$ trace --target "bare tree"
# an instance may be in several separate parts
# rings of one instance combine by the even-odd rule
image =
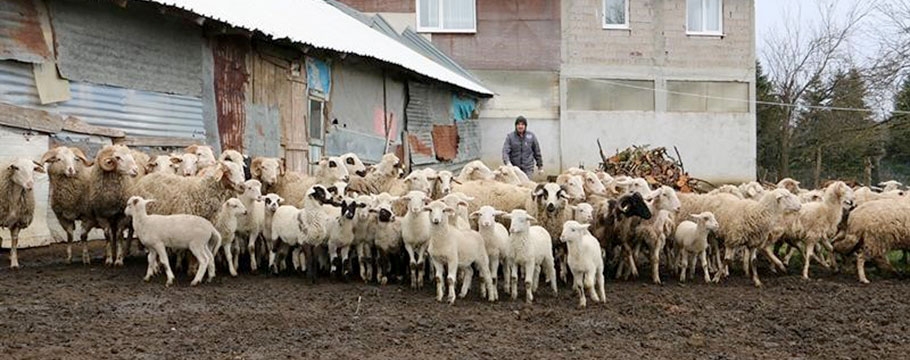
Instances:
[[[874,86],[873,92],[886,102],[890,102],[896,94],[896,90],[900,88],[900,81],[910,73],[910,0],[891,0],[889,1],[877,1],[872,12],[876,26],[870,30],[871,35],[878,40],[878,51],[870,65],[869,77],[874,80],[870,85]]]
[[[868,5],[858,2],[845,10],[840,8],[837,1],[816,1],[819,20],[813,24],[808,24],[796,13],[785,17],[783,26],[772,33],[767,38],[762,54],[776,96],[785,106],[780,124],[780,164],[779,173],[781,178],[790,176],[790,153],[792,132],[798,116],[800,107],[812,79],[821,77],[833,68],[840,66],[849,61],[850,55],[846,48],[849,40],[858,31],[861,22],[870,12]]]

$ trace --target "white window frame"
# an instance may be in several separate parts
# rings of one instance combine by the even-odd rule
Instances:
[[[473,0],[473,6],[474,10],[472,27],[469,29],[446,29],[443,23],[444,17],[444,8],[441,4],[442,0],[439,0],[440,4],[438,14],[439,21],[441,25],[438,27],[426,27],[421,25],[420,16],[421,3],[426,0],[416,0],[416,11],[415,9],[417,33],[476,33],[477,25],[477,1]]]
[[[602,0],[602,29],[616,29],[625,30],[630,29],[630,17],[629,19],[630,11],[630,0],[623,0],[625,4],[625,17],[624,15],[625,23],[623,24],[606,24],[607,2],[609,0]]]
[[[689,1],[698,1],[701,3],[702,17],[702,29],[704,29],[705,23],[708,15],[707,10],[708,12],[707,6],[705,6],[705,0],[686,0],[686,6],[685,10],[686,14],[686,23],[685,21],[687,35],[706,36],[724,36],[723,29],[724,29],[723,18],[723,12],[724,2],[723,0],[719,0],[718,13],[717,13],[719,29],[718,31],[707,31],[703,30],[697,31],[691,31],[689,28],[689,14],[688,5]]]

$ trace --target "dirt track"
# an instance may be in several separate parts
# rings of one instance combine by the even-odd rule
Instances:
[[[587,310],[576,309],[575,295],[563,287],[557,299],[546,289],[540,289],[534,305],[508,300],[493,304],[480,301],[475,290],[452,307],[434,302],[433,288],[415,292],[401,285],[378,286],[322,280],[315,286],[305,285],[302,276],[274,277],[244,274],[235,279],[225,277],[222,271],[213,283],[191,288],[186,277],[178,276],[176,288],[165,288],[163,275],[147,284],[142,282],[146,259],[133,256],[122,269],[105,268],[98,259],[90,266],[62,264],[64,247],[58,246],[20,251],[21,270],[10,272],[6,251],[0,259],[0,353],[17,358],[128,358],[226,358],[257,359],[292,358],[519,358],[639,358],[905,358],[910,350],[910,282],[872,277],[872,285],[861,286],[852,274],[831,275],[820,269],[814,270],[821,280],[801,281],[797,275],[777,276],[764,272],[765,289],[756,289],[740,273],[719,287],[697,282],[682,286],[664,276],[665,285],[657,286],[644,282],[607,282],[607,304],[590,304]],[[101,256],[100,243],[94,242],[93,255]]]

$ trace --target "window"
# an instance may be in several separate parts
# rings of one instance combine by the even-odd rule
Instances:
[[[417,0],[417,19],[419,32],[456,32],[471,33],[476,32],[476,8],[475,0]]]
[[[603,0],[603,29],[629,29],[629,21],[628,17],[629,11],[629,0]]]
[[[568,78],[567,83],[567,110],[590,111],[654,111],[655,106],[654,93],[654,82],[647,80],[592,79],[576,78]]]
[[[717,81],[680,81],[668,80],[667,85],[667,111],[674,112],[692,112],[725,113],[737,112],[742,113],[749,112],[749,83],[728,81],[723,82]]]
[[[687,33],[697,35],[722,35],[723,30],[722,17],[722,0],[687,0]]]
[[[324,125],[323,110],[324,102],[320,99],[310,97],[309,102],[308,116],[309,122],[308,126],[309,136],[309,174],[313,174],[317,166],[323,155],[324,137]]]

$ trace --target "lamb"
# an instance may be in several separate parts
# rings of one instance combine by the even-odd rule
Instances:
[[[512,251],[511,255],[513,260],[510,277],[511,287],[510,292],[513,300],[517,299],[518,270],[520,266],[525,276],[526,302],[530,304],[533,300],[533,294],[536,290],[541,270],[545,271],[547,280],[550,284],[555,297],[558,293],[551,238],[547,230],[542,227],[530,225],[537,220],[528,214],[526,210],[517,209],[508,214],[502,216],[511,221],[510,230],[510,246]]]
[[[148,211],[153,214],[169,215],[174,214],[188,214],[200,216],[211,221],[224,202],[235,195],[244,191],[243,170],[237,164],[223,162],[218,164],[216,176],[210,177],[182,177],[160,173],[155,173],[144,176],[130,189],[132,195],[159,200],[148,207]]]
[[[214,220],[214,227],[218,230],[220,237],[220,244],[217,244],[212,254],[216,254],[219,246],[223,249],[226,261],[228,265],[230,275],[236,278],[237,274],[234,255],[232,253],[232,249],[234,238],[238,223],[238,216],[247,215],[247,209],[239,199],[235,198],[229,198],[222,206],[218,213],[216,213]]]
[[[893,250],[905,250],[910,249],[910,209],[910,202],[884,199],[884,200],[870,201],[858,206],[850,213],[844,238],[835,242],[834,247],[837,251],[843,254],[855,253],[857,275],[860,282],[866,284],[870,283],[865,273],[865,261],[869,258],[875,261],[878,268],[885,272],[893,273],[894,269],[886,255]]]
[[[34,172],[44,173],[45,169],[42,164],[26,159],[15,159],[0,168],[0,227],[9,229],[11,236],[10,265],[12,269],[19,269],[17,253],[18,237],[20,231],[28,227],[32,223],[35,207],[35,198],[33,189],[35,184]]]
[[[476,160],[470,162],[463,167],[456,179],[460,182],[463,183],[474,180],[493,180],[495,176],[493,172],[480,160]]]
[[[393,268],[393,260],[399,256],[402,243],[402,236],[401,221],[395,215],[392,209],[393,205],[399,198],[386,193],[382,193],[375,196],[373,206],[369,211],[377,214],[377,221],[372,223],[373,227],[374,240],[373,244],[377,252],[376,265],[376,271],[377,279],[382,286],[388,283],[388,277],[391,273]]]
[[[202,280],[208,268],[208,278],[210,282],[215,276],[214,259],[211,249],[221,243],[221,237],[218,231],[209,221],[197,216],[181,214],[177,215],[149,215],[146,210],[148,204],[156,200],[134,196],[128,200],[124,213],[132,218],[133,227],[142,244],[149,250],[147,271],[144,281],[148,282],[155,271],[155,265],[159,260],[164,266],[167,277],[166,287],[173,283],[174,276],[167,257],[166,248],[179,249],[188,249],[195,257],[199,265],[191,286],[195,286]]]
[[[498,288],[498,272],[500,263],[503,263],[504,285],[504,289],[509,289],[511,284],[509,275],[512,264],[509,233],[505,226],[495,221],[496,217],[504,215],[507,213],[495,209],[489,206],[482,206],[479,210],[471,214],[471,218],[476,220],[478,227],[478,231],[483,239],[489,260],[489,265],[494,288]]]
[[[264,209],[261,230],[262,237],[265,245],[264,248],[266,253],[269,254],[272,252],[272,231],[274,214],[285,200],[273,192],[262,196],[262,201]],[[256,245],[258,238],[248,242],[248,251],[250,258],[251,271],[257,271],[258,267],[258,261],[260,258],[260,253],[256,251]]]
[[[72,263],[72,243],[74,238],[75,222],[80,220],[83,226],[82,243],[82,259],[84,264],[89,264],[90,260],[87,243],[87,236],[92,227],[91,210],[86,205],[87,178],[92,164],[80,149],[61,146],[47,151],[42,157],[40,162],[49,164],[47,171],[50,180],[51,192],[50,205],[66,234],[67,246],[67,252],[66,263]]]
[[[401,198],[407,202],[407,213],[401,218],[401,234],[404,246],[410,260],[410,275],[412,288],[421,288],[423,285],[426,251],[430,235],[430,227],[429,214],[422,209],[428,204],[429,199],[425,193],[418,191],[411,191],[405,196]]]
[[[246,247],[242,250],[248,250],[251,258],[251,268],[254,272],[257,268],[255,248],[257,239],[264,233],[266,207],[261,194],[261,183],[257,180],[247,180],[243,185],[244,191],[238,198],[247,210],[246,214],[238,215],[236,233],[242,239],[246,239]],[[235,269],[238,267],[240,248],[235,246],[237,251],[231,260]],[[237,244],[242,245],[239,241]]]
[[[804,249],[804,262],[802,276],[805,280],[809,278],[809,268],[816,244],[825,244],[829,251],[834,250],[828,240],[836,234],[845,209],[849,209],[853,207],[854,194],[852,189],[841,181],[836,181],[828,186],[825,190],[822,202],[815,202],[804,204],[799,212],[799,220],[805,245]]]
[[[653,215],[650,219],[635,221],[631,218],[627,218],[625,225],[629,227],[629,231],[622,241],[635,241],[636,249],[634,253],[627,257],[629,269],[632,275],[638,275],[634,260],[642,242],[649,247],[653,283],[660,284],[659,269],[660,255],[666,243],[666,238],[672,234],[673,217],[679,210],[681,204],[674,190],[667,186],[662,186],[644,199],[649,202],[649,210]]]
[[[328,194],[332,204],[338,205],[346,198],[347,194],[347,182],[337,181],[327,187]]]
[[[384,192],[388,192],[397,182],[401,173],[400,164],[398,157],[391,153],[386,153],[381,159],[363,178],[354,177],[349,183],[349,189],[357,192],[361,194],[378,194]]]
[[[691,270],[688,274],[693,278],[698,263],[697,259],[701,260],[702,267],[704,274],[704,279],[707,284],[711,281],[710,275],[708,270],[707,255],[708,242],[707,238],[710,231],[716,231],[719,225],[713,213],[709,212],[705,212],[698,214],[689,214],[689,218],[695,222],[689,220],[683,221],[676,227],[674,237],[678,254],[680,276],[679,281],[684,283],[686,279],[686,274],[689,264],[689,257],[691,254]]]
[[[581,224],[573,220],[565,222],[560,238],[562,242],[566,242],[568,250],[567,263],[572,272],[574,280],[574,288],[579,296],[579,308],[586,308],[586,290],[593,302],[606,301],[604,282],[604,266],[603,259],[600,255],[600,249],[598,241],[588,230],[590,224]]]
[[[882,182],[878,184],[878,185],[882,187],[882,192],[887,192],[895,190],[900,190],[903,186],[903,184],[895,180],[887,180],[889,181]]]
[[[353,174],[361,177],[365,177],[367,172],[366,167],[356,154],[352,153],[347,153],[339,156],[347,170],[349,174]]]
[[[106,245],[106,264],[123,265],[124,248],[120,244],[121,230],[128,224],[124,214],[124,205],[129,198],[130,188],[133,183],[130,179],[139,175],[139,169],[131,151],[124,145],[107,145],[97,153],[87,181],[88,186],[86,204],[91,210],[92,221],[105,231]],[[116,247],[116,261],[114,261],[114,251]]]
[[[279,246],[278,240],[292,247],[298,244],[302,249],[304,261],[300,261],[297,256],[291,257],[297,267],[298,263],[306,272],[311,283],[315,283],[316,277],[316,255],[315,250],[325,244],[328,236],[328,228],[329,216],[322,209],[322,205],[329,201],[327,189],[323,186],[316,184],[307,191],[302,210],[288,205],[279,207],[274,214],[272,228],[272,238],[273,244],[268,263],[276,274],[279,269],[275,260],[275,251]]]
[[[454,304],[455,298],[455,283],[458,270],[463,271],[465,275],[459,297],[464,298],[470,288],[474,270],[471,265],[479,269],[485,292],[489,301],[496,301],[498,296],[496,289],[493,285],[489,267],[489,259],[481,236],[477,231],[460,229],[450,226],[448,221],[449,217],[455,210],[440,200],[436,200],[425,206],[424,210],[429,213],[430,233],[427,250],[435,270],[434,278],[437,285],[437,301],[443,301],[443,289],[444,283],[448,290],[448,304]]]
[[[345,198],[340,201],[340,215],[330,220],[327,227],[328,235],[327,245],[331,266],[331,272],[339,271],[340,277],[346,277],[349,273],[350,264],[349,261],[350,248],[354,241],[353,227],[355,220],[356,211],[365,211],[366,204],[361,204],[349,198]],[[336,260],[339,256],[340,251],[340,260],[336,265]]]
[[[358,204],[365,204],[366,211],[361,210],[356,212],[356,220],[353,226],[353,241],[352,246],[356,249],[357,253],[361,279],[367,283],[373,278],[372,255],[375,234],[373,232],[373,224],[377,221],[375,214],[368,210],[373,208],[375,201],[373,197],[369,195],[359,195],[353,200]]]
[[[458,192],[453,192],[439,200],[443,201],[448,206],[456,210],[454,213],[450,214],[449,219],[449,224],[460,229],[470,229],[471,225],[469,219],[467,208],[470,201],[474,200],[473,198],[469,197],[462,193]]]
[[[592,205],[587,203],[582,203],[575,205],[570,205],[569,208],[571,212],[571,219],[576,221],[582,224],[593,224],[594,220],[594,209]]]

